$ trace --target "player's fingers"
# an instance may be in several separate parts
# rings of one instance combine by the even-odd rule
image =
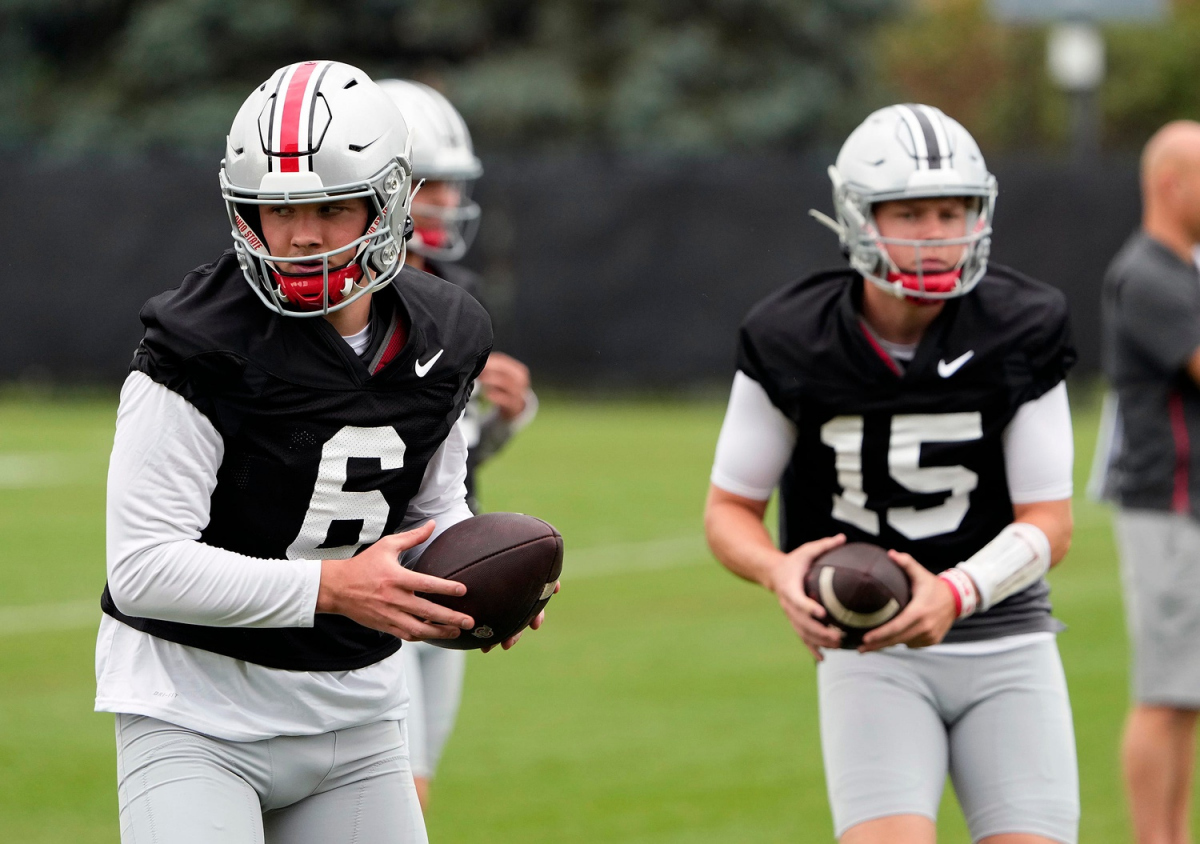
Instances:
[[[823,624],[804,612],[797,612],[785,606],[785,612],[794,630],[806,643],[818,645],[824,647],[839,647],[842,637],[842,631],[838,628]]]
[[[461,596],[466,594],[468,588],[463,583],[413,571],[403,568],[395,573],[395,579],[398,586],[406,591],[452,596]]]
[[[807,642],[826,648],[837,648],[841,646],[844,633],[840,628],[814,623],[810,625],[804,625],[804,636]]]
[[[506,418],[512,418],[518,415],[524,408],[524,402],[522,398],[510,394],[504,393],[504,394],[487,395],[488,400],[505,415]]]
[[[835,628],[811,628],[802,622],[793,622],[793,630],[805,645],[811,649],[816,648],[825,648],[836,649],[841,646],[841,631]]]
[[[493,353],[489,358],[488,362],[482,374],[487,373],[504,376],[515,380],[529,382],[529,370],[524,364],[512,357],[501,353]]]
[[[398,613],[412,615],[434,623],[457,627],[463,629],[469,629],[475,626],[474,621],[471,616],[443,606],[414,594],[410,594],[405,590],[400,590],[393,603],[395,609]]]
[[[841,647],[841,637],[835,634],[825,633],[803,633],[797,629],[797,634],[802,641],[810,648],[818,648],[837,649]]]
[[[506,407],[523,404],[525,395],[523,390],[514,389],[505,384],[485,384],[483,386],[483,395],[487,400],[496,405]]]
[[[901,614],[889,622],[863,636],[863,647],[859,647],[859,651],[877,651],[881,648],[899,644],[909,636],[913,625],[917,623],[918,618],[905,616]]]
[[[485,389],[500,390],[510,393],[523,393],[528,387],[528,381],[521,372],[507,368],[485,370],[478,379]]]
[[[525,390],[519,385],[504,380],[492,383],[484,383],[484,396],[494,403],[511,403],[524,402]]]
[[[828,613],[824,606],[819,602],[812,599],[802,592],[800,592],[797,601],[798,606],[815,619],[827,619]]]
[[[398,552],[417,546],[429,539],[436,525],[433,520],[428,520],[423,524],[413,529],[381,538],[377,544],[382,544],[390,550]]]
[[[520,631],[501,644],[502,648],[506,650],[510,649],[516,645],[522,637],[525,631]]]
[[[403,640],[411,642],[435,639],[451,639],[456,638],[461,634],[461,630],[457,627],[434,623],[416,616],[409,616],[399,623],[393,625],[393,629],[389,631]]]
[[[863,652],[880,649],[905,642],[912,634],[912,630],[922,619],[921,613],[911,604],[889,622],[867,633],[863,638],[863,645],[859,650]]]
[[[827,611],[819,602],[812,599],[806,594],[802,588],[794,584],[786,584],[779,592],[780,599],[796,610],[818,619],[824,619],[827,615]]]
[[[793,553],[799,553],[804,557],[811,561],[825,553],[845,543],[847,537],[843,534],[838,534],[833,536],[812,541],[799,546]]]
[[[530,629],[536,630],[540,628],[544,622],[545,616],[545,612],[543,609],[529,624]]]
[[[486,389],[494,389],[505,381],[505,374],[490,365],[482,371],[477,379],[480,385]]]
[[[923,575],[930,574],[917,560],[907,553],[897,551],[893,549],[888,551],[889,558],[903,569],[908,576],[911,583],[915,584],[921,579]]]

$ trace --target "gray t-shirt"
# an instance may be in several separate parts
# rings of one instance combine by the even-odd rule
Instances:
[[[1200,344],[1200,276],[1192,263],[1183,260],[1165,246],[1139,230],[1126,243],[1110,265],[1103,286],[1104,365],[1107,376],[1118,396],[1122,437],[1107,487],[1122,507],[1187,512],[1200,519],[1200,390],[1184,369]]]

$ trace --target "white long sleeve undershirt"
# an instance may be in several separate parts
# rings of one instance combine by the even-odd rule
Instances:
[[[198,541],[209,520],[209,504],[223,457],[223,440],[210,421],[177,394],[140,373],[131,374],[123,387],[109,469],[106,540],[108,585],[115,605],[126,615],[212,626],[307,627],[313,626],[321,560],[259,560]]]
[[[131,373],[123,387],[109,475],[107,525],[108,577],[113,601],[125,614],[213,626],[312,627],[320,578],[320,560],[262,560],[200,543],[223,454],[222,439],[209,420],[185,399],[141,373]],[[408,701],[397,655],[361,669],[339,672],[310,672],[273,669],[160,639],[132,628],[106,615],[102,620],[97,646],[97,710],[147,715],[228,740],[250,741],[277,735],[311,734],[403,716]],[[436,519],[436,534],[471,516],[465,501],[466,440],[459,421],[428,464],[421,486],[405,513],[405,527]]]

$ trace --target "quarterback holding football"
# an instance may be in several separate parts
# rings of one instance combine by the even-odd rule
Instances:
[[[229,133],[219,181],[232,229],[233,248],[146,304],[140,315],[146,329],[122,391],[108,481],[106,584],[97,650],[97,710],[116,713],[118,789],[123,842],[250,842],[408,844],[427,840],[407,755],[401,641],[455,637],[474,620],[418,595],[462,596],[465,586],[404,568],[436,534],[467,518],[464,409],[493,342],[488,314],[463,289],[404,265],[412,176],[409,132],[390,98],[363,71],[334,61],[307,61],[279,69],[243,102]]]
[[[712,551],[733,573],[771,589],[800,639],[817,659],[821,739],[835,832],[843,844],[933,844],[936,816],[946,777],[950,776],[975,843],[1018,844],[1075,843],[1080,809],[1071,712],[1044,575],[1066,553],[1071,537],[1072,431],[1064,377],[1074,361],[1064,298],[1056,289],[988,261],[997,187],[971,134],[935,107],[897,104],[873,113],[848,137],[830,171],[836,219],[815,215],[837,233],[850,265],[789,284],[753,308],[741,327],[731,397],[717,446],[706,510],[706,531]],[[911,601],[891,619],[866,634],[856,649],[842,647],[843,634],[804,590],[803,578],[814,559],[848,541],[882,546],[911,581]],[[780,545],[776,548],[762,521],[774,488],[780,491]]]

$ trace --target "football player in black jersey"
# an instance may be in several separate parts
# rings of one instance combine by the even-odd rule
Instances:
[[[116,713],[121,840],[165,842],[425,842],[426,836],[401,727],[405,706],[400,640],[454,637],[473,621],[415,594],[462,594],[461,584],[417,574],[397,563],[414,559],[434,534],[471,515],[465,500],[467,442],[460,418],[491,347],[490,321],[476,301],[457,286],[404,266],[411,183],[410,143],[404,122],[387,95],[358,68],[319,60],[283,67],[248,97],[232,124],[220,182],[233,230],[234,248],[147,304],[141,315],[146,329],[122,392],[108,486],[108,574],[97,651],[97,710]]]
[[[481,276],[459,263],[471,246],[482,214],[479,205],[471,199],[471,187],[484,171],[475,153],[468,127],[456,108],[439,91],[415,81],[391,79],[379,81],[380,87],[390,95],[414,133],[412,157],[413,161],[414,194],[411,211],[415,227],[405,260],[408,265],[437,276],[465,289],[478,300],[484,301]],[[528,367],[514,357],[493,350],[478,380],[478,390],[468,405],[468,500],[478,512],[475,496],[475,469],[499,451],[536,415],[537,405]],[[485,410],[477,398],[481,396],[491,407]]]
[[[483,174],[482,164],[474,152],[468,127],[459,112],[441,93],[419,82],[389,78],[378,83],[392,98],[414,136],[412,152],[414,233],[405,258],[408,265],[452,282],[483,302],[480,277],[458,262],[469,249],[480,219],[481,207],[471,199],[471,186]],[[404,649],[403,657],[410,700],[406,723],[414,778],[422,808],[428,808],[429,786],[458,714],[466,663],[466,653],[421,642]],[[537,403],[527,366],[510,356],[493,350],[479,377],[463,418],[468,448],[466,487],[472,512],[480,513],[476,490],[476,469],[499,450],[536,415]],[[492,406],[484,409],[480,395]]]
[[[838,233],[851,267],[812,276],[778,291],[753,309],[740,330],[737,374],[717,449],[706,513],[708,544],[728,569],[773,591],[796,632],[817,660],[822,744],[836,835],[845,843],[930,844],[936,840],[936,812],[948,772],[976,843],[1076,842],[1079,807],[1073,728],[1044,575],[1066,552],[1070,541],[1072,437],[1064,378],[1074,359],[1062,294],[1013,270],[987,264],[996,186],[971,135],[941,111],[922,105],[896,105],[873,113],[848,138],[830,172],[837,220],[813,213]],[[802,578],[814,558],[848,540],[882,545],[911,578],[912,603],[853,650],[839,649],[841,633],[823,622],[827,612],[803,593]],[[780,489],[780,548],[774,546],[762,521],[773,488]]]

